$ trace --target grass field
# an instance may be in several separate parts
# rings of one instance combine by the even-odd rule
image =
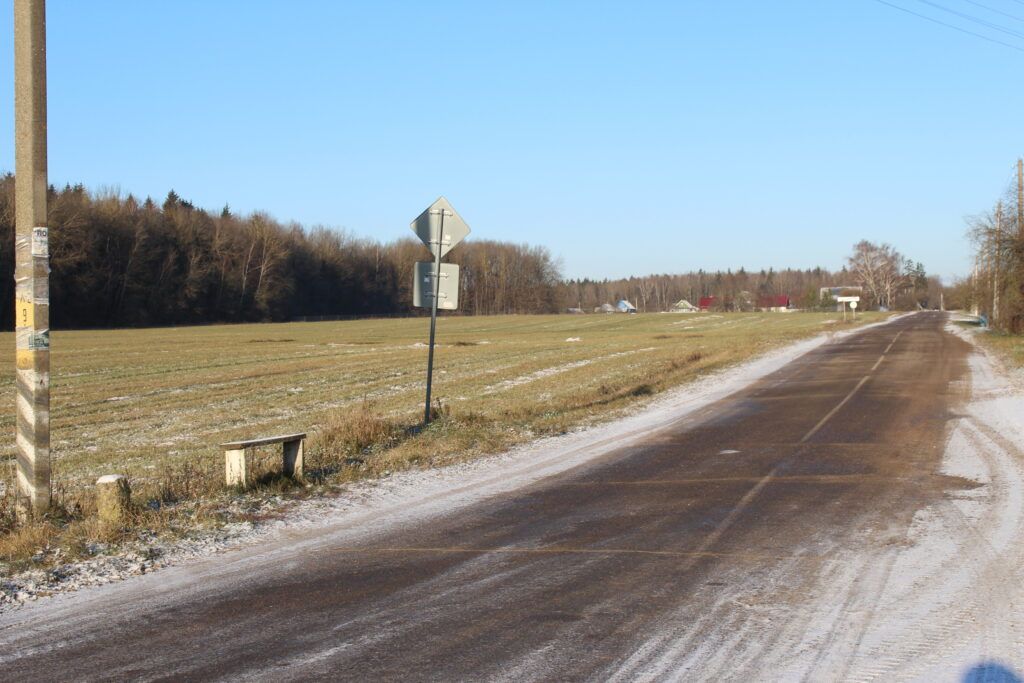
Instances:
[[[172,502],[214,494],[223,485],[222,441],[297,431],[311,432],[306,465],[314,483],[328,484],[406,467],[438,464],[498,450],[539,435],[557,433],[600,419],[665,388],[793,341],[846,326],[835,314],[708,314],[667,314],[556,316],[447,317],[439,319],[434,394],[442,403],[441,420],[423,433],[415,429],[422,416],[428,322],[427,318],[313,323],[263,324],[134,330],[54,332],[52,343],[52,442],[54,479],[59,495],[87,514],[91,485],[100,474],[123,473],[130,477],[142,510],[141,525],[155,501]],[[8,333],[0,338],[13,368],[13,337]],[[2,415],[4,428],[13,433],[13,408]],[[4,457],[13,458],[13,437],[5,443]],[[14,397],[12,372],[6,379],[8,395]],[[878,320],[882,314],[865,314],[860,322]]]
[[[1013,367],[1019,368],[1024,367],[1024,336],[1004,333],[992,330],[987,330],[976,337],[981,343],[996,353]],[[970,327],[976,327],[971,323],[960,323]]]

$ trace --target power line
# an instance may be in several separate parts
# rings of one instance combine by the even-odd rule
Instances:
[[[984,9],[997,14],[1001,15],[1019,22],[1024,22],[1024,18],[1008,13],[973,0],[963,0],[970,4]]]
[[[929,0],[918,0],[919,2],[949,13],[975,23],[1011,36],[1024,39],[1024,34],[1002,26],[1001,25],[978,18],[971,15],[954,10]]]
[[[914,11],[898,5],[891,3],[886,0],[875,0],[876,2],[939,25],[947,27],[965,34],[973,36],[989,42],[1001,45],[1020,52],[1024,53],[1024,48],[966,29]],[[1023,4],[1024,0],[1016,0]]]

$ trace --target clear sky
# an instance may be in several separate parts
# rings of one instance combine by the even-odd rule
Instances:
[[[375,2],[223,0],[48,1],[50,179],[162,198],[170,187],[203,208],[268,211],[279,219],[332,226],[384,240],[410,235],[408,222],[441,193],[448,197],[479,237],[543,244],[562,259],[568,276],[608,277],[694,269],[838,266],[860,238],[887,241],[942,276],[968,272],[963,216],[987,209],[1010,179],[1016,157],[1024,153],[1024,0],[887,0],[899,6],[1016,46],[994,44],[872,0],[678,0],[674,2]],[[12,0],[4,0],[0,29],[0,169],[14,170]],[[995,24],[1001,31],[943,11],[943,7]]]

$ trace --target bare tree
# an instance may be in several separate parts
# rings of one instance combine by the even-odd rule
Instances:
[[[891,308],[900,288],[905,280],[901,271],[902,257],[890,244],[877,245],[867,240],[862,240],[854,246],[853,254],[848,259],[848,263],[860,285],[866,289],[877,306]]]

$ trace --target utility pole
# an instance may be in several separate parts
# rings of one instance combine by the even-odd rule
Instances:
[[[1017,166],[1017,226],[1018,236],[1024,237],[1024,159],[1018,157]]]
[[[45,0],[14,0],[15,82],[16,216],[15,255],[16,409],[16,433],[19,511],[23,516],[44,514],[51,501],[49,406],[50,365],[49,342],[49,261],[47,215],[47,145]]]
[[[980,315],[979,304],[978,275],[979,265],[979,258],[977,254],[975,255],[971,289],[972,293],[972,314],[976,317]]]
[[[1001,258],[1001,241],[1002,204],[1001,200],[997,203],[996,214],[995,237],[995,244],[993,258],[993,275],[992,284],[993,290],[992,321],[998,325],[1000,304],[1000,280]]]

